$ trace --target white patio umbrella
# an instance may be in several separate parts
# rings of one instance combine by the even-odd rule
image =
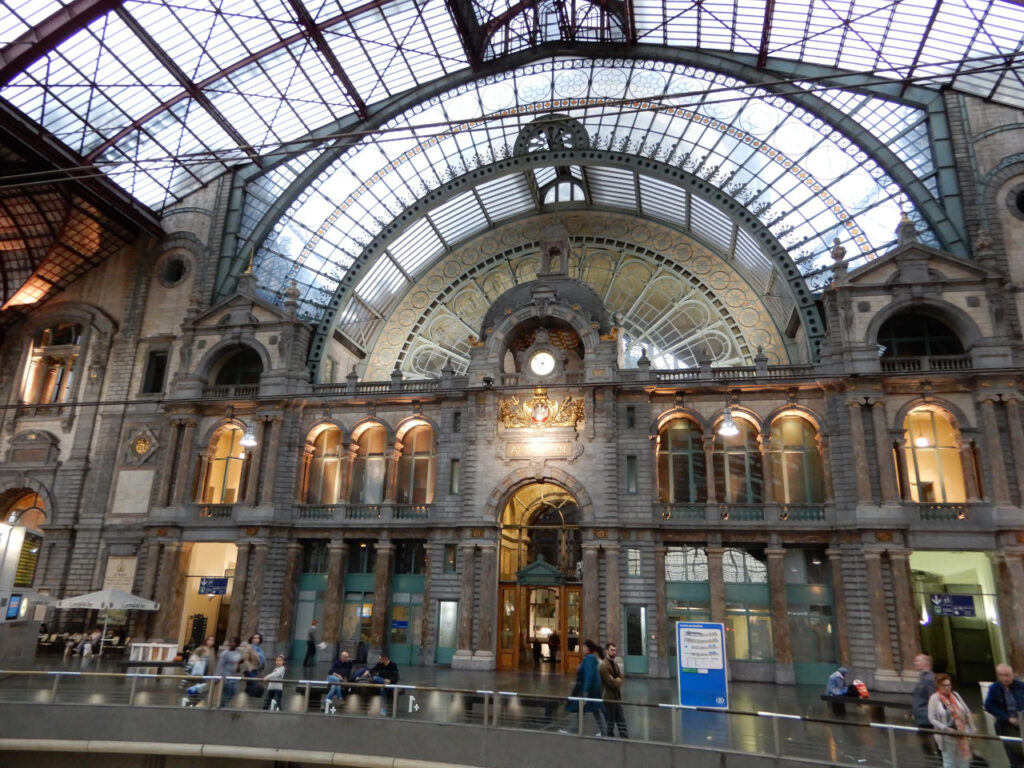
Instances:
[[[160,608],[160,603],[116,589],[106,589],[60,600],[55,604],[58,609],[75,609],[100,610],[104,612],[103,636],[101,637],[99,655],[102,656],[103,645],[107,631],[108,610],[134,610],[155,611]]]

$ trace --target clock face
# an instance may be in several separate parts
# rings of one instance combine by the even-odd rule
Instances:
[[[538,376],[545,376],[549,374],[554,370],[556,362],[554,357],[550,352],[544,351],[539,351],[531,356],[529,364],[531,371]]]

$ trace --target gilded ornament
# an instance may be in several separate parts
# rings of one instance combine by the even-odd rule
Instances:
[[[584,404],[581,399],[570,396],[559,402],[548,397],[542,388],[538,388],[532,397],[524,402],[515,395],[499,401],[498,420],[505,428],[542,428],[560,426],[575,426],[584,419]]]
[[[140,435],[135,440],[132,447],[135,454],[140,456],[144,455],[149,451],[151,444],[148,438],[144,435]]]

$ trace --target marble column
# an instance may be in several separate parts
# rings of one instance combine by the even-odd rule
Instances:
[[[666,558],[668,549],[666,546],[656,546],[654,550],[655,572],[655,608],[654,612],[655,632],[658,639],[659,648],[657,664],[654,675],[667,675],[668,665],[673,662],[667,657],[670,645],[669,640],[664,633],[673,631],[668,627],[667,612],[667,595],[665,569]],[[613,636],[610,638],[621,646],[623,637]]]
[[[583,595],[581,639],[594,639],[599,638],[601,610],[599,591],[598,566],[598,544],[583,544],[582,559],[582,587]]]
[[[972,443],[962,432],[955,443],[960,455],[965,487],[965,494],[967,502],[978,502],[981,498],[981,490],[978,486],[978,474],[975,454]]]
[[[718,501],[715,479],[714,456],[714,434],[702,437],[702,446],[705,455],[706,473],[707,497],[707,505],[712,506],[717,505]]]
[[[184,599],[184,584],[191,552],[191,543],[167,542],[164,548],[162,561],[159,571],[157,587],[158,600],[161,604],[154,630],[154,636],[168,642],[177,642]]]
[[[390,541],[378,540],[375,547],[376,559],[374,572],[375,576],[374,589],[374,602],[371,620],[370,649],[371,654],[376,654],[387,647],[388,641],[388,633],[391,584],[391,566],[394,544]]]
[[[345,568],[345,556],[347,552],[347,544],[341,540],[332,540],[327,543],[328,559],[327,581],[324,596],[323,625],[323,641],[333,646],[340,640],[341,627],[342,591]]]
[[[288,541],[282,589],[282,598],[276,637],[278,651],[288,653],[293,638],[295,609],[295,602],[298,590],[298,582],[304,545],[296,541]]]
[[[1014,465],[1016,469],[1016,482],[1019,502],[1018,506],[1024,506],[1024,430],[1018,396],[1014,395],[1009,397],[1004,396]]]
[[[458,647],[455,655],[467,658],[472,656],[473,646],[473,626],[475,583],[475,565],[474,561],[476,548],[473,543],[463,543],[460,549],[459,556],[462,572],[462,578],[459,608]]]
[[[606,597],[605,612],[605,642],[614,642],[618,646],[622,647],[622,612],[620,588],[620,548],[618,544],[605,544],[602,548],[604,553]]]
[[[881,671],[894,672],[894,667],[886,597],[882,572],[881,551],[867,550],[863,552],[867,570],[868,604],[872,607],[871,614],[874,640],[875,660],[877,669]]]
[[[758,436],[758,444],[762,465],[762,503],[768,505],[775,505],[783,502],[777,502],[774,491],[773,472],[771,458],[772,436],[770,432],[765,432]]]
[[[386,483],[384,496],[383,500],[385,504],[394,504],[397,498],[397,486],[399,478],[399,473],[398,468],[401,456],[402,446],[401,442],[396,442],[389,447],[389,451],[385,454],[388,456],[388,464],[386,472]]]
[[[892,576],[892,588],[895,606],[900,655],[900,662],[897,668],[905,671],[907,675],[912,675],[914,657],[921,652],[918,613],[915,606],[912,577],[909,562],[909,550],[891,550],[889,554]]]
[[[162,546],[160,541],[150,540],[146,552],[145,565],[142,575],[141,585],[138,594],[147,599],[160,600],[156,592],[156,581],[160,560]],[[156,617],[153,612],[136,612],[134,636],[138,638],[149,638],[153,632]]]
[[[280,436],[283,420],[280,416],[264,420],[263,434],[266,444],[264,448],[266,459],[263,463],[264,467],[261,480],[262,486],[258,500],[261,505],[268,506],[274,504],[274,492],[276,485],[277,470],[281,466],[282,460],[280,456]]]
[[[851,657],[849,637],[849,631],[844,580],[842,570],[842,555],[838,549],[829,548],[825,551],[829,561],[833,607],[834,631],[839,664],[843,666],[851,666]]]
[[[175,465],[182,434],[181,420],[173,419],[169,423],[167,444],[164,448],[164,459],[161,469],[160,482],[156,498],[156,506],[167,506],[171,503],[172,481],[177,473]]]
[[[1002,443],[996,417],[993,397],[986,397],[979,401],[981,416],[981,424],[988,468],[986,485],[990,488],[992,501],[998,506],[1010,506],[1009,489],[1005,470]]]
[[[819,432],[816,435],[816,443],[821,464],[823,479],[823,496],[825,504],[833,504],[835,499],[834,492],[833,474],[831,470],[831,459],[829,439]]]
[[[876,399],[871,404],[871,414],[874,428],[876,459],[882,504],[894,505],[899,503],[900,499],[896,478],[890,435],[888,425],[885,402],[881,399]]]
[[[196,423],[192,420],[185,420],[179,445],[178,457],[175,465],[176,469],[173,483],[172,504],[176,506],[183,504],[193,476],[192,470]]]
[[[858,503],[869,504],[873,502],[873,495],[871,487],[869,474],[865,469],[868,463],[862,413],[863,399],[854,399],[847,403],[849,410],[851,445],[853,452],[853,472],[856,482],[856,494]]]
[[[904,435],[899,435],[894,440],[895,452],[897,459],[897,469],[899,476],[901,495],[901,500],[910,502],[913,498],[911,488],[906,446],[906,440]]]
[[[996,554],[998,582],[997,593],[999,603],[1000,623],[1009,662],[1014,669],[1019,670],[1024,668],[1024,617],[1021,613],[1021,606],[1024,602],[1024,554],[1017,548]]]
[[[256,445],[245,448],[247,465],[248,469],[244,478],[245,483],[244,488],[240,489],[240,501],[249,506],[255,506],[258,502],[258,491],[262,482],[261,473],[263,466],[263,454],[265,450],[265,438],[264,425],[262,421],[258,421],[252,427],[257,440]]]
[[[724,623],[726,615],[725,600],[725,589],[723,567],[724,548],[708,546],[706,551],[708,566],[711,622]]]
[[[495,656],[495,629],[497,621],[497,592],[498,588],[497,569],[497,556],[498,548],[496,542],[481,542],[479,552],[481,563],[481,582],[479,590],[479,608],[477,612],[479,624],[479,639],[474,654],[474,660],[492,664]]]
[[[255,632],[264,633],[260,628],[260,617],[262,598],[265,591],[265,576],[268,545],[265,541],[254,542],[252,549],[252,577],[246,587],[246,598],[244,608],[244,615],[242,636],[244,641]]]
[[[770,547],[765,550],[767,558],[767,565],[771,607],[773,643],[776,663],[775,678],[776,683],[794,683],[793,658],[785,575],[785,550],[780,547]]]
[[[248,588],[248,575],[250,542],[245,541],[238,544],[232,591],[232,598],[229,610],[226,631],[228,638],[242,635],[242,619],[246,592]]]

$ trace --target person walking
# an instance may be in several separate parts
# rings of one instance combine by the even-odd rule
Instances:
[[[920,729],[932,729],[928,713],[929,698],[936,692],[935,675],[932,670],[932,658],[925,654],[918,654],[913,661],[914,669],[919,672],[919,677],[912,694],[913,714],[915,725]],[[925,754],[933,757],[939,755],[937,746],[932,734],[919,730],[918,735],[922,750]]]
[[[935,739],[942,756],[942,768],[969,768],[972,755],[971,745],[968,735],[975,732],[971,712],[960,695],[953,690],[951,678],[945,674],[938,674],[936,678],[936,692],[929,698],[928,711],[930,724],[940,733],[935,734]]]
[[[575,684],[570,695],[570,700],[566,705],[566,710],[570,712],[578,712],[580,703],[577,698],[592,699],[585,702],[583,708],[585,712],[593,712],[598,726],[598,736],[604,735],[607,731],[607,725],[602,697],[602,687],[599,669],[600,664],[603,659],[602,647],[592,640],[588,639],[583,642],[584,655],[577,668]]]
[[[616,662],[617,652],[617,646],[610,642],[605,645],[605,658],[601,663],[599,669],[602,682],[602,696],[605,708],[606,724],[605,736],[613,737],[616,727],[621,738],[628,738],[628,732],[621,701],[621,688],[624,682],[624,678]]]
[[[983,709],[995,718],[995,730],[998,735],[1020,738],[1022,734],[1020,723],[1021,712],[1024,708],[1024,683],[1016,679],[1014,671],[1010,665],[1003,663],[995,668],[997,681],[989,686]],[[1024,751],[1020,742],[1002,741],[1011,768],[1022,768],[1024,764]]]
[[[312,667],[315,663],[319,642],[319,636],[318,621],[313,619],[307,634],[307,642],[306,653],[303,662],[303,667]]]
[[[236,636],[228,640],[227,647],[218,654],[216,673],[221,679],[221,688],[220,707],[224,707],[236,695],[236,680],[230,678],[238,674],[238,668],[243,656],[238,649],[240,639]]]

